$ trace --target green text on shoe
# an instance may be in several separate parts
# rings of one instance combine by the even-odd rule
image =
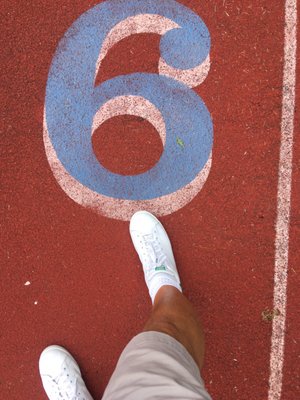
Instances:
[[[155,267],[155,271],[166,271],[166,267],[163,265]]]

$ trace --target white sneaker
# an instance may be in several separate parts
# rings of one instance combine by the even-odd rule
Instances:
[[[163,226],[156,217],[146,211],[139,211],[133,215],[130,222],[130,232],[133,243],[136,250],[142,263],[144,272],[145,280],[148,287],[150,296],[153,303],[156,294],[162,285],[171,285],[182,291],[179,277],[170,241],[166,232]]]
[[[41,354],[39,362],[39,368],[43,386],[50,400],[93,400],[85,385],[78,365],[74,359],[68,351],[62,347],[54,345],[46,348]]]

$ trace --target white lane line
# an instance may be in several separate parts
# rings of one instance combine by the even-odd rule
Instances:
[[[274,309],[279,310],[280,314],[272,320],[272,328],[269,387],[268,400],[277,400],[281,399],[283,371],[286,315],[288,259],[291,194],[293,141],[294,127],[295,101],[296,66],[297,30],[297,0],[286,0],[285,5],[284,59],[283,82],[282,118],[281,123],[281,142],[279,166],[277,215],[276,228],[275,251],[274,292]]]

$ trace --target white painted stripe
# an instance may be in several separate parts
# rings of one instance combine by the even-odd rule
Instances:
[[[210,56],[209,54],[202,64],[191,69],[183,70],[174,68],[168,65],[162,57],[160,58],[159,63],[159,74],[168,76],[172,78],[185,84],[191,88],[193,88],[200,85],[206,78],[210,69]]]
[[[285,28],[284,51],[283,91],[282,110],[281,133],[281,142],[279,166],[278,193],[275,250],[274,293],[274,309],[279,311],[280,314],[273,319],[271,345],[269,387],[268,400],[277,400],[281,399],[284,355],[285,333],[287,293],[288,258],[291,193],[292,171],[293,136],[294,128],[295,100],[296,65],[297,29],[297,0],[286,0],[285,5]]]

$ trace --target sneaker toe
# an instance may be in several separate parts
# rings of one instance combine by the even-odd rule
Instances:
[[[39,360],[39,369],[41,375],[45,375],[56,376],[58,372],[62,369],[67,359],[72,359],[73,362],[73,357],[63,348],[59,346],[50,346],[45,349],[42,353]]]
[[[133,232],[137,232],[143,235],[151,233],[159,222],[156,218],[156,217],[146,211],[137,211],[132,217],[130,221],[130,230],[133,234]]]

